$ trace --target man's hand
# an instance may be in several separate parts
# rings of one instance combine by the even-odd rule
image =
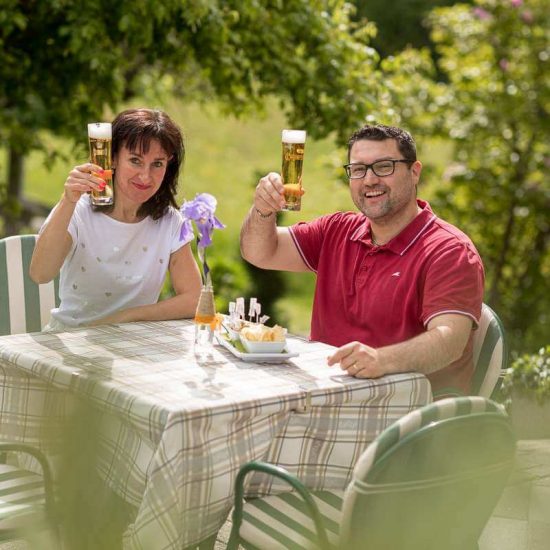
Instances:
[[[361,378],[376,378],[390,373],[415,372],[427,374],[446,367],[461,357],[471,333],[472,327],[472,319],[466,315],[458,314],[441,314],[430,320],[427,326],[427,331],[406,341],[378,348],[373,348],[355,341],[341,346],[327,361],[329,366],[337,364],[350,375]]]
[[[242,226],[240,243],[242,257],[252,264],[263,269],[281,270],[299,272],[305,272],[309,271],[289,232],[288,227],[277,227],[275,213],[281,210],[285,204],[284,197],[284,189],[280,174],[272,172],[260,179],[255,191],[254,202]]]
[[[360,378],[377,378],[385,374],[384,365],[381,363],[379,350],[356,341],[354,341],[340,347],[333,355],[328,358],[327,362],[330,367],[339,363],[341,369],[347,372],[349,375]]]
[[[254,208],[264,216],[269,216],[271,213],[280,211],[285,206],[284,193],[284,189],[281,177],[278,173],[271,172],[259,180],[256,189],[254,199]]]

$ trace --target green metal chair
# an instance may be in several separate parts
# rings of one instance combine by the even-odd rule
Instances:
[[[470,395],[477,395],[492,399],[496,398],[508,365],[508,349],[506,336],[503,325],[495,312],[487,304],[483,304],[478,328],[474,331],[473,344],[473,356],[474,370]],[[433,392],[434,400],[450,397],[458,397],[463,395],[462,391],[453,387],[445,387]]]
[[[57,525],[52,483],[52,474],[46,457],[37,449],[28,445],[22,444],[0,443],[0,453],[5,454],[12,452],[18,454],[22,453],[32,456],[41,467],[42,475],[5,463],[0,464],[0,541],[40,536],[42,541],[52,540],[51,535],[57,538]],[[43,534],[48,530],[47,539]]]
[[[501,384],[503,375],[508,365],[508,348],[506,336],[502,322],[494,311],[488,305],[483,304],[479,325],[474,334],[473,354],[475,369],[472,384],[472,394],[493,399]]]
[[[444,399],[409,413],[381,433],[366,449],[355,466],[351,482],[345,491],[322,491],[311,493],[296,479],[281,468],[263,463],[248,463],[242,467],[236,479],[233,526],[227,548],[235,549],[239,544],[247,548],[267,550],[284,548],[291,549],[318,548],[324,549],[423,550],[465,550],[478,548],[477,541],[501,494],[513,465],[515,450],[515,439],[507,417],[499,405],[482,397],[475,396]],[[260,471],[286,480],[295,491],[243,501],[245,477],[250,471]]]
[[[54,527],[54,518],[52,486],[50,468],[44,455],[37,449],[28,445],[12,443],[0,443],[0,541],[26,537]],[[37,236],[32,234],[8,237],[0,240],[0,335],[40,331],[48,322],[51,309],[59,304],[58,289],[58,278],[49,283],[38,285],[31,280],[29,274],[29,267]],[[38,474],[15,465],[21,457],[21,453],[32,456],[40,466],[43,475]],[[13,464],[7,463],[8,453],[15,453],[18,458],[14,459]],[[45,540],[42,535],[41,546]]]
[[[38,285],[31,280],[29,274],[29,267],[37,236],[33,235],[22,235],[8,237],[0,240],[0,335],[40,331],[46,325],[49,320],[51,309],[59,305],[58,287],[59,283],[58,278],[46,284]]]

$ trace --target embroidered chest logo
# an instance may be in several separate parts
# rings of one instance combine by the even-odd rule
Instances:
[[[391,277],[400,277],[401,273],[400,271],[395,271],[397,272],[392,273]]]

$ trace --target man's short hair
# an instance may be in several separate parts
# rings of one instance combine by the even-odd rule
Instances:
[[[366,125],[353,133],[349,139],[348,144],[348,163],[350,158],[350,154],[353,144],[361,140],[384,141],[382,140],[392,139],[396,140],[400,152],[406,160],[413,162],[417,160],[416,153],[416,146],[414,140],[409,132],[400,128],[381,124],[375,125]]]

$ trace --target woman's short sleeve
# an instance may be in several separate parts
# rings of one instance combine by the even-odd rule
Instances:
[[[170,220],[171,242],[170,253],[174,253],[182,247],[190,242],[194,238],[192,237],[187,239],[181,240],[180,236],[183,223],[183,217],[181,213],[177,210],[171,207],[169,211]]]

